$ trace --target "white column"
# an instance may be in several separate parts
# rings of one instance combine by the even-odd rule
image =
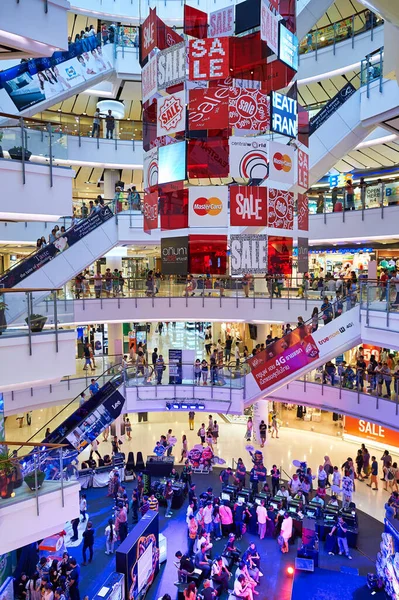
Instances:
[[[262,420],[268,425],[269,404],[268,400],[264,399],[256,402],[253,406],[253,427],[254,437],[257,443],[260,444],[259,426]],[[266,444],[268,439],[268,431],[267,429],[266,440]]]
[[[111,169],[104,169],[104,198],[106,202],[107,202],[113,199],[115,195],[115,186],[116,182],[120,180],[120,174],[119,170]]]
[[[110,360],[111,363],[117,362],[121,362],[123,353],[123,332],[122,323],[112,323],[108,325],[108,355],[111,357]]]

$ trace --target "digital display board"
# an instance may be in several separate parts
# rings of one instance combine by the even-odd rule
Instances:
[[[285,64],[296,71],[298,70],[298,53],[299,45],[297,36],[290,31],[280,22],[279,25],[279,59]]]
[[[272,91],[271,96],[271,130],[277,133],[293,138],[297,137],[298,127],[297,101],[289,97],[278,92]]]
[[[186,142],[182,141],[164,146],[158,147],[158,183],[163,184],[178,181],[182,181],[186,179]]]

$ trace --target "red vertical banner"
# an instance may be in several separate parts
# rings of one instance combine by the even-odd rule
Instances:
[[[300,149],[298,149],[298,185],[306,189],[306,191],[309,187],[309,157],[307,153]]]
[[[222,79],[228,77],[230,73],[229,68],[229,42],[230,38],[210,38],[208,39],[202,39],[190,40],[189,45],[189,80],[194,81],[201,80],[205,81],[217,79]]]
[[[196,274],[206,274],[225,275],[227,267],[227,235],[189,235],[189,272]]]
[[[157,20],[156,9],[150,9],[150,14],[144,22],[141,27],[141,61],[143,61],[148,55],[157,45]]]
[[[298,229],[302,231],[309,231],[309,219],[308,196],[305,194],[298,194],[297,212],[298,214]]]
[[[187,4],[184,4],[184,33],[193,37],[200,39],[207,38],[208,21],[208,17],[207,13],[193,7]]]
[[[153,192],[151,193],[145,193],[143,203],[144,226],[143,227],[145,232],[148,233],[153,229],[158,229],[158,192]]]
[[[291,192],[269,188],[268,199],[268,226],[271,227],[281,229],[293,229],[294,199],[294,194]]]
[[[183,229],[188,227],[188,189],[183,189],[183,182],[174,182],[160,186],[159,193],[161,230],[166,230]]]
[[[268,236],[268,275],[292,275],[292,269],[293,239],[288,237]]]

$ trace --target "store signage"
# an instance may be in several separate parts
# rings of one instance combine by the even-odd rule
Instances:
[[[228,221],[228,186],[192,186],[189,189],[189,227],[227,227]]]
[[[294,193],[270,188],[268,191],[268,226],[273,228],[293,230],[294,199]]]
[[[309,125],[309,134],[311,135],[334,113],[356,92],[356,89],[349,81],[334,97],[330,99],[324,107],[310,120]]]
[[[380,443],[386,446],[398,448],[399,446],[399,432],[390,429],[384,426],[378,425],[363,419],[359,419],[349,416],[345,416],[344,430],[346,434],[358,437],[359,438]]]
[[[182,349],[169,349],[168,353],[169,371],[169,384],[182,384],[183,378]]]
[[[149,232],[150,230],[157,229],[158,225],[158,192],[154,192],[150,193],[144,193],[143,208],[143,215],[144,231]]]
[[[350,174],[338,173],[340,174],[330,175],[329,178],[329,185],[331,189],[335,187],[345,187],[347,181],[352,180],[352,175]]]
[[[144,153],[143,162],[143,170],[144,190],[150,189],[158,184],[158,148],[155,147],[148,151]]]
[[[255,186],[229,186],[230,196],[230,226],[267,226],[267,188]]]
[[[309,157],[307,153],[300,149],[299,148],[297,153],[298,175],[298,185],[308,190],[309,186]]]
[[[231,270],[231,275],[241,275],[247,273],[267,273],[267,235],[253,234],[251,235],[230,235],[230,242]]]
[[[210,129],[223,129],[228,127],[229,88],[225,87],[217,87],[205,89],[191,89],[189,93],[189,130]]]
[[[157,102],[157,136],[167,135],[185,130],[185,90],[160,98]]]
[[[175,85],[186,80],[186,55],[185,42],[181,42],[163,50],[157,56],[157,73],[158,89],[161,90]]]
[[[298,72],[298,55],[299,45],[297,36],[284,26],[282,22],[279,22],[279,48],[278,55],[280,60],[289,67]]]
[[[274,91],[271,92],[271,114],[272,124],[271,128],[274,132],[293,138],[297,137],[298,130],[298,126],[297,103],[294,99]]]
[[[309,217],[308,196],[305,194],[298,194],[297,210],[298,216],[298,229],[302,231],[309,231]]]
[[[276,15],[272,13],[268,6],[268,0],[261,0],[261,39],[266,42],[267,46],[271,49],[273,53],[278,54],[279,48],[279,19]]]
[[[189,80],[206,80],[221,79],[226,77],[230,74],[229,67],[229,38],[213,38],[190,40],[189,45]]]
[[[224,8],[210,13],[209,18],[208,38],[234,36],[234,6],[229,6]]]
[[[157,19],[156,10],[150,8],[150,14],[145,20],[142,26],[141,45],[141,60],[143,61],[148,55],[157,45]]]
[[[142,102],[144,103],[157,93],[157,58],[158,57],[154,56],[148,60],[147,64],[143,67],[142,72]]]
[[[294,184],[295,180],[294,157],[294,148],[290,146],[271,141],[269,143],[270,166],[269,171],[269,179],[273,181],[290,185]]]
[[[182,237],[170,237],[161,239],[161,258],[162,274],[167,275],[186,275],[188,271],[188,236],[184,236]]]
[[[248,138],[233,136],[229,137],[229,153],[230,177],[238,177],[248,179],[265,180],[269,175],[269,150],[268,141],[262,136]]]
[[[270,128],[270,112],[269,99],[267,94],[258,89],[252,89],[237,87],[230,88],[229,107],[229,126],[241,130],[264,131]]]
[[[362,344],[364,360],[368,363],[370,359],[373,355],[378,363],[380,361],[381,349],[380,347],[376,347],[368,344]]]
[[[298,265],[297,269],[299,273],[307,273],[309,268],[309,249],[308,238],[304,238],[298,237]]]

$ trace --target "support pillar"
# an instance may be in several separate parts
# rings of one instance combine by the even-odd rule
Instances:
[[[268,425],[269,411],[269,401],[265,399],[256,402],[253,406],[253,427],[254,437],[257,443],[260,444],[259,426],[262,420]],[[267,444],[269,434],[267,428],[266,439]]]
[[[110,363],[120,363],[122,359],[123,353],[123,332],[122,323],[112,323],[108,325],[108,355],[110,358]]]
[[[106,203],[114,199],[115,193],[115,186],[116,182],[120,180],[120,174],[119,170],[113,169],[104,169],[104,199]]]

